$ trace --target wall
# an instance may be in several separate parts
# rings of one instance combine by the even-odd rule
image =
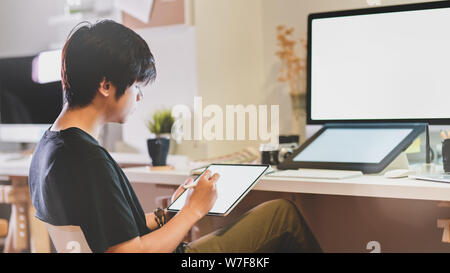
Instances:
[[[196,43],[196,29],[190,26],[179,25],[175,26],[171,26],[141,29],[135,31],[144,38],[148,44],[155,58],[157,73],[157,77],[154,83],[148,85],[142,89],[144,97],[136,111],[131,115],[123,126],[123,138],[125,142],[129,144],[142,153],[147,153],[146,140],[148,138],[153,137],[146,126],[147,121],[151,120],[151,116],[155,110],[163,108],[171,109],[175,104],[182,104],[192,108],[195,96],[198,90],[197,85],[197,66]]]
[[[261,69],[263,61],[261,48],[262,32],[261,26],[262,14],[262,0],[217,0],[213,1],[207,0],[196,0],[194,8],[195,12],[195,24],[197,35],[198,72],[199,94],[203,99],[203,105],[216,104],[225,109],[225,104],[234,105],[241,104],[245,106],[249,104],[259,104],[260,98]],[[215,156],[229,153],[249,145],[259,145],[254,141],[212,141],[208,142],[208,156]]]
[[[149,44],[156,58],[157,63],[158,77],[155,83],[145,88],[143,101],[136,112],[123,126],[124,141],[141,152],[146,153],[145,139],[152,136],[145,127],[143,121],[149,118],[154,110],[163,107],[171,107],[177,104],[184,104],[193,109],[194,95],[200,96],[203,100],[203,105],[216,104],[225,109],[225,105],[250,104],[259,104],[259,95],[261,78],[262,58],[261,0],[214,0],[195,0],[194,5],[194,27],[174,26],[140,29],[136,30]],[[182,145],[177,145],[177,150],[183,152],[192,158],[203,158],[221,155],[251,145],[257,146],[260,142],[252,141],[184,141]],[[190,37],[195,37],[193,42]]]
[[[295,38],[306,37],[307,29],[307,17],[309,13],[317,12],[370,7],[365,0],[342,0],[338,1],[328,0],[252,0],[245,1],[232,0],[195,0],[195,25],[197,33],[198,73],[198,94],[203,97],[204,104],[217,104],[221,106],[228,104],[280,105],[280,134],[287,134],[291,133],[291,103],[287,86],[276,81],[279,68],[279,61],[274,53],[277,49],[276,27],[281,24],[295,28]],[[248,141],[211,141],[207,143],[209,156],[216,156],[226,154],[240,149],[249,145],[257,147],[261,141]],[[424,1],[386,0],[381,0],[381,5],[391,5],[420,2]],[[315,130],[313,127],[311,132],[307,131],[308,136]]]
[[[1,39],[0,46],[0,57],[23,56],[36,54],[40,51],[48,49],[49,44],[57,39],[57,34],[53,28],[49,28],[48,21],[49,17],[58,15],[63,13],[63,6],[65,1],[45,0],[34,1],[24,0],[2,0],[0,3],[0,35]]]

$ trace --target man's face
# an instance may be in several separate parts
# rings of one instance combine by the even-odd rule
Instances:
[[[127,88],[122,96],[117,100],[115,97],[116,88],[114,87],[113,95],[109,97],[109,103],[107,109],[108,109],[106,114],[109,122],[124,123],[129,115],[131,115],[135,110],[137,106],[137,102],[139,102],[143,97],[139,84],[135,82],[134,84]]]

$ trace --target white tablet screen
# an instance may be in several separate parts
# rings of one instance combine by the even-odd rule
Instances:
[[[264,173],[267,169],[269,165],[211,165],[207,168],[213,173],[217,173],[221,176],[216,183],[217,195],[217,199],[215,204],[210,211],[209,214],[225,214],[245,195]],[[185,190],[176,201],[169,206],[168,210],[179,210],[184,206],[186,199],[188,190]]]
[[[293,161],[302,162],[332,162],[355,163],[379,163],[400,143],[411,133],[413,129],[408,129],[394,128],[390,129],[376,128],[327,128],[323,133],[301,152],[294,157]]]

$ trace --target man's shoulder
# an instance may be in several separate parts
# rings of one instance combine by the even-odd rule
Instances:
[[[61,149],[61,153],[70,152],[70,154],[87,158],[108,158],[106,150],[98,144],[91,141],[89,141],[84,138],[77,137],[76,135],[63,135],[64,148]]]
[[[37,146],[32,161],[31,168],[41,170],[46,169],[48,174],[49,171],[62,170],[66,173],[73,171],[81,171],[92,165],[95,165],[92,167],[104,166],[108,167],[109,161],[111,161],[109,154],[105,149],[96,143],[71,135],[59,135],[56,137],[52,137],[44,136],[44,137]]]

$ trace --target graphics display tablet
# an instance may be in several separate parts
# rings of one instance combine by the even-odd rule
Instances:
[[[367,173],[376,173],[380,172],[414,141],[425,129],[426,124],[422,123],[412,123],[410,124],[326,124],[323,128],[300,147],[284,162],[277,167],[280,169],[289,169],[310,168],[325,169],[348,170],[357,170]]]
[[[270,165],[257,165],[235,164],[212,164],[205,170],[210,170],[212,174],[217,173],[221,176],[216,183],[217,195],[217,201],[207,215],[224,216],[228,215],[231,211],[263,176],[265,172],[269,169]],[[185,203],[189,189],[186,189],[166,210],[176,212],[182,209]],[[198,179],[203,173],[192,183],[196,183]]]

